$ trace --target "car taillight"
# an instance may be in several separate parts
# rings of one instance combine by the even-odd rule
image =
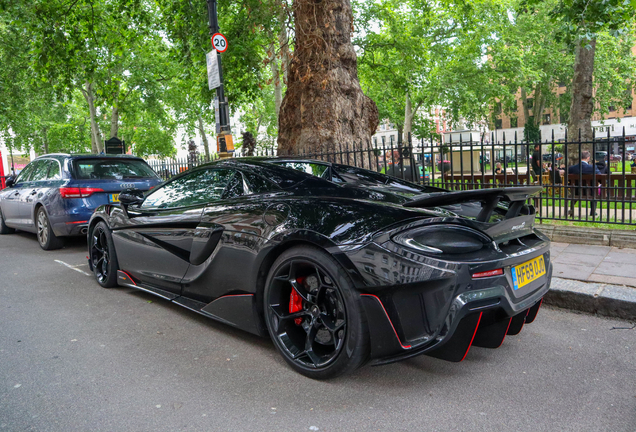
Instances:
[[[60,194],[62,198],[86,198],[97,192],[104,192],[104,190],[100,188],[84,187],[76,188],[78,187],[63,187],[58,190],[60,190]]]
[[[504,273],[503,269],[495,269],[497,270],[493,270],[484,272],[476,273],[472,275],[472,278],[475,279],[490,277],[503,275]]]

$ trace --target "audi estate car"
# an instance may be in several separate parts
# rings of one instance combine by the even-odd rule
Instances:
[[[88,225],[88,261],[98,283],[105,288],[121,286],[145,291],[213,319],[258,335],[270,337],[284,360],[297,372],[314,379],[328,379],[354,370],[364,364],[385,364],[424,354],[455,362],[463,361],[472,346],[495,348],[535,319],[551,280],[550,240],[535,228],[535,210],[530,201],[542,190],[539,186],[451,192],[431,187],[422,187],[382,174],[348,166],[309,160],[245,158],[218,161],[184,172],[145,195],[138,190],[122,191],[119,204],[107,203],[96,210]]]
[[[0,192],[0,234],[8,234],[17,229],[37,234],[37,239],[41,247],[46,250],[56,249],[63,246],[63,236],[86,236],[88,222],[94,210],[101,205],[117,203],[119,192],[125,189],[135,189],[141,191],[147,191],[161,183],[161,179],[157,175],[143,159],[126,155],[84,155],[50,154],[35,159],[23,169],[17,177],[9,177],[6,181],[7,188]]]

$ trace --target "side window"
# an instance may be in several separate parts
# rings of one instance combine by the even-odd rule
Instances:
[[[279,189],[277,185],[257,175],[249,172],[243,172],[244,177],[246,181],[248,187],[246,191],[247,194],[257,194],[271,192],[271,191]]]
[[[34,181],[40,181],[46,179],[49,167],[49,160],[40,160],[36,161],[36,165],[32,174],[29,181],[33,182]]]
[[[29,181],[29,178],[35,167],[38,161],[34,161],[25,167],[20,173],[16,182],[16,184],[18,183],[25,182]]]
[[[51,160],[50,163],[47,178],[47,180],[57,180],[61,179],[60,164],[55,160]]]
[[[313,175],[317,177],[325,178],[328,174],[328,166],[323,164],[302,162],[285,162],[277,164]]]
[[[235,171],[223,169],[206,169],[192,172],[176,179],[155,190],[147,196],[140,208],[174,208],[192,206],[220,200],[224,195],[225,190],[235,174]]]

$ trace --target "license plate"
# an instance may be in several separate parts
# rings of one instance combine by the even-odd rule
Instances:
[[[545,264],[543,255],[512,268],[512,275],[514,290],[517,290],[540,278],[542,276],[546,274]]]
[[[111,194],[110,193],[109,198],[110,203],[118,203],[119,201],[119,194]]]

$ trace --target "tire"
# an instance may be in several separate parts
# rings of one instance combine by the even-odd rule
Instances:
[[[39,244],[42,249],[47,251],[62,248],[64,244],[63,240],[57,237],[53,232],[44,207],[39,207],[36,213],[35,223],[37,230],[37,238]]]
[[[111,232],[105,222],[100,222],[92,229],[89,239],[89,251],[91,263],[96,280],[103,288],[111,288],[117,286],[117,279],[118,263]]]
[[[15,229],[8,227],[5,223],[3,215],[1,209],[0,210],[0,235],[13,234],[15,231]]]
[[[367,323],[360,298],[347,274],[333,258],[318,248],[307,246],[290,248],[281,254],[271,267],[265,286],[264,299],[264,315],[269,333],[277,349],[284,359],[294,370],[307,377],[319,380],[330,379],[355,370],[367,360],[369,352],[369,339]]]

